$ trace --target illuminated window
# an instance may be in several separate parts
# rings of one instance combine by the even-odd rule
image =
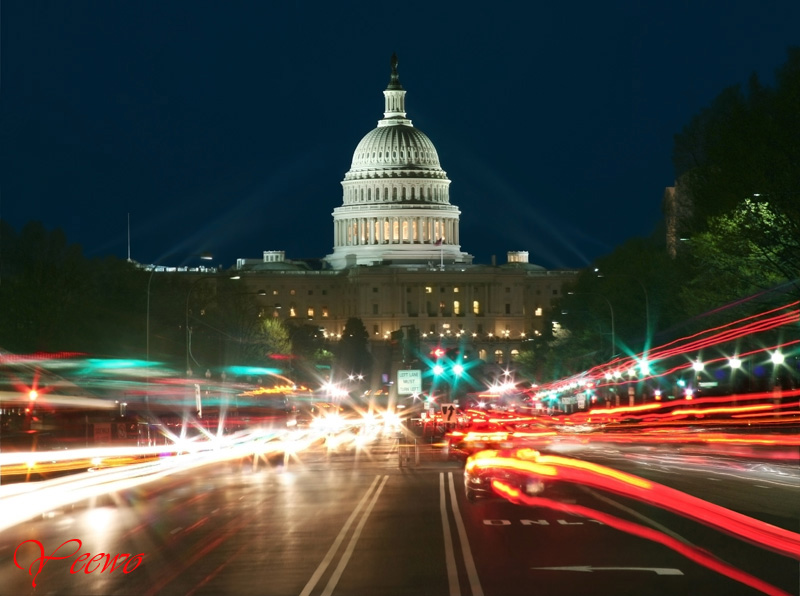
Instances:
[[[329,314],[328,308],[325,306],[323,306],[321,310],[323,319],[324,318],[328,318]]]
[[[540,317],[543,315],[543,310],[541,307],[537,307],[534,312],[535,316]]]
[[[425,289],[425,293],[427,294],[431,294],[432,292],[432,287],[428,286],[426,286]]]
[[[472,304],[472,310],[473,314],[480,314],[480,305],[479,301],[475,300]]]
[[[294,304],[291,304],[289,308],[289,316],[292,317],[296,317],[296,308]]]
[[[308,307],[307,312],[308,319],[309,318],[313,318],[314,316],[314,308],[312,307]]]
[[[460,290],[459,287],[454,287],[453,290],[454,293],[459,293]]]
[[[290,291],[290,295],[295,295],[296,293],[297,292],[293,289],[291,290]]]
[[[460,308],[460,302],[458,301],[454,301],[453,304],[453,312],[455,315],[459,315],[461,313]]]
[[[275,296],[279,295],[279,291],[276,289],[272,291],[272,294]]]

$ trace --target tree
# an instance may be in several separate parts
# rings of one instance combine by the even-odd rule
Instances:
[[[691,216],[682,225],[692,239],[688,249],[696,251],[697,276],[708,275],[704,267],[712,266],[733,278],[739,276],[750,281],[734,284],[744,292],[752,285],[759,286],[779,278],[795,279],[800,269],[796,239],[800,232],[800,117],[796,106],[800,105],[800,48],[789,48],[786,62],[777,72],[775,89],[762,86],[755,75],[751,76],[746,93],[738,85],[724,90],[709,107],[696,116],[676,138],[673,159],[680,187],[692,202]],[[715,241],[714,234],[721,234],[733,247],[729,258],[722,259],[721,243]],[[766,269],[762,280],[752,274],[754,262]],[[737,261],[741,262],[741,271],[735,271]]]
[[[361,319],[356,317],[352,317],[347,320],[340,340],[335,351],[334,365],[339,373],[346,376],[352,373],[361,373],[368,378],[372,369],[372,356],[369,350],[369,334]]]
[[[257,337],[255,344],[258,355],[262,363],[269,362],[270,358],[275,356],[292,357],[292,344],[289,330],[285,324],[280,320],[275,318],[266,318],[261,321],[257,329],[258,330]]]
[[[91,260],[85,258],[79,245],[69,243],[61,230],[48,231],[38,222],[29,222],[18,235],[6,222],[0,221],[0,316],[0,344],[3,348],[20,353],[35,351],[76,351],[99,355],[130,357],[132,353],[143,353],[145,349],[144,285],[147,277],[131,263],[114,258]]]
[[[698,314],[747,296],[763,294],[764,300],[757,299],[753,303],[761,308],[765,301],[770,304],[771,296],[763,292],[787,282],[795,295],[800,297],[797,275],[800,270],[800,235],[789,217],[767,201],[746,199],[734,210],[729,213],[710,218],[707,231],[691,238],[691,255],[696,260],[695,267],[701,273],[686,284],[681,293],[690,314]]]
[[[289,333],[293,348],[294,368],[299,380],[312,383],[318,380],[319,375],[318,370],[322,368],[329,369],[333,363],[334,356],[330,349],[324,330],[318,326],[305,324],[289,324]]]

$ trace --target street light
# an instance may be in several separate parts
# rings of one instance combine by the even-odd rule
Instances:
[[[146,354],[147,376],[147,386],[145,394],[146,407],[149,411],[149,402],[150,348],[150,305],[151,285],[154,274],[157,270],[163,258],[159,258],[152,266],[152,270],[148,278],[147,291],[146,324]],[[198,256],[202,260],[211,260],[214,258],[209,253],[204,253]]]
[[[149,366],[150,358],[149,356],[150,352],[150,305],[151,285],[154,274],[157,271],[162,259],[159,259],[156,263],[152,265],[152,269],[148,279],[147,290],[146,330],[146,360]],[[213,260],[213,256],[207,253],[204,253],[198,256],[202,260]]]
[[[192,372],[191,366],[191,362],[194,358],[191,352],[191,328],[189,324],[189,303],[192,292],[198,283],[205,280],[219,278],[217,275],[205,275],[193,281],[187,293],[185,307],[185,320],[186,342],[186,372],[187,376],[191,376]],[[251,294],[262,296],[266,296],[266,291],[259,290]],[[242,278],[239,275],[229,276],[229,280],[238,280]],[[199,366],[200,365],[195,359],[195,363]]]
[[[614,312],[613,308],[609,300],[604,296],[600,294],[588,293],[584,293],[568,292],[568,295],[584,294],[585,295],[594,295],[598,296],[604,300],[607,304],[610,310],[611,316],[611,357],[612,359],[616,351],[615,340],[615,333]]]
[[[598,278],[605,278],[609,276],[616,277],[628,277],[634,280],[641,288],[644,294],[645,302],[645,313],[646,325],[645,342],[647,342],[651,330],[650,323],[649,300],[649,296],[645,286],[638,278],[632,275],[623,273],[613,273],[607,275],[599,271],[599,267],[593,270]]]
[[[219,278],[219,276],[211,275],[206,275],[195,280],[189,288],[189,290],[186,294],[186,376],[191,376],[192,372],[191,360],[200,367],[200,363],[195,360],[192,351],[192,330],[189,324],[189,300],[196,285],[200,282],[209,279]],[[258,290],[254,292],[244,292],[239,295],[267,296],[266,290]],[[233,280],[242,279],[237,275],[233,275],[227,279]]]

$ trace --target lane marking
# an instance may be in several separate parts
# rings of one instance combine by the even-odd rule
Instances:
[[[472,555],[464,524],[460,512],[456,496],[452,472],[448,472],[449,487],[451,499],[451,503],[462,549],[462,553],[464,560],[470,585],[472,596],[484,596]]]
[[[359,537],[368,518],[377,501],[382,490],[390,476],[385,475],[382,482],[375,492],[367,508],[364,512],[353,534],[345,552],[342,556],[327,585],[321,596],[331,596],[351,556]]]
[[[349,517],[337,536],[324,558],[300,594],[300,596],[309,596],[311,592],[331,562],[334,556],[353,522],[363,507],[380,478],[380,476],[376,476],[369,488],[365,492],[363,497]]]
[[[599,493],[585,486],[579,487],[597,499],[607,503],[627,513],[676,540],[678,540],[691,547],[695,547],[691,542],[675,532],[652,519],[637,511]]]
[[[684,575],[681,570],[674,568],[660,568],[638,567],[606,567],[584,566],[564,566],[562,567],[533,567],[530,569],[537,570],[570,571],[581,572],[608,571],[648,571],[656,573],[658,575]]]
[[[449,521],[447,513],[444,473],[440,472],[439,484],[440,488],[440,510],[442,521],[444,539],[446,566],[448,579],[449,591],[449,596],[460,596],[460,590],[455,558]]]

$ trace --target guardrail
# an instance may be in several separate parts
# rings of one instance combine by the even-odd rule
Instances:
[[[447,447],[440,444],[434,444],[416,440],[398,444],[398,468],[407,468],[418,467],[426,465],[452,462]]]

